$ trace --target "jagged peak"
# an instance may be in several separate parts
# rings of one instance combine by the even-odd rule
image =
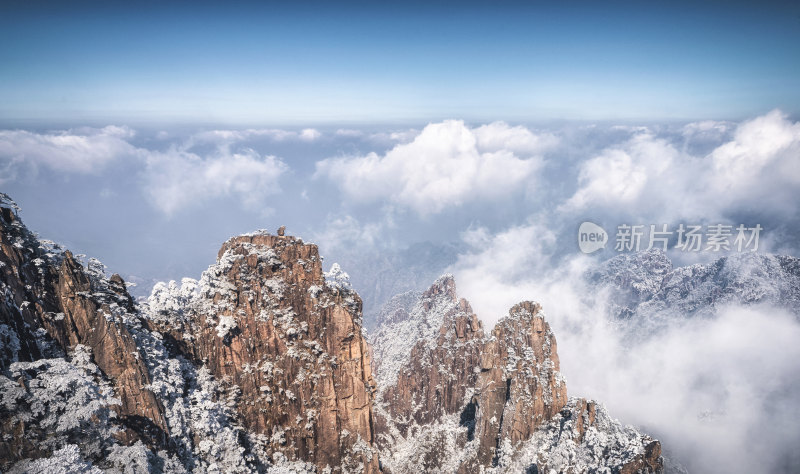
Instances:
[[[555,351],[555,338],[549,324],[546,320],[544,312],[540,303],[528,300],[516,304],[510,309],[508,315],[502,318],[497,322],[486,340],[503,340],[507,343],[512,340],[518,340],[519,344],[530,346],[531,342],[526,335],[536,338],[543,338],[549,350],[552,345],[553,355],[557,358]]]
[[[376,375],[381,389],[393,385],[397,379],[397,374],[407,366],[413,347],[419,343],[432,347],[441,333],[442,328],[446,325],[448,331],[456,330],[450,323],[455,316],[464,313],[473,314],[468,302],[457,297],[455,279],[450,273],[440,277],[412,303],[408,302],[401,308],[402,314],[395,318],[387,317],[370,338],[375,350]]]
[[[523,318],[530,319],[535,316],[539,315],[542,311],[542,307],[540,303],[531,300],[527,300],[516,304],[509,311],[509,316],[513,318]]]
[[[233,237],[233,238],[242,236],[246,237],[261,236],[271,236],[284,237],[294,239],[294,236],[286,236],[285,233],[286,226],[280,226],[277,230],[275,234],[272,234],[269,230],[265,229],[257,229],[253,231],[241,234],[238,236]]]
[[[456,290],[456,285],[455,278],[452,274],[446,273],[439,277],[423,294],[423,298],[430,298],[442,294],[447,295],[452,301],[457,302],[458,298]]]
[[[468,300],[458,296],[455,278],[453,274],[447,273],[441,276],[426,290],[422,294],[420,301],[427,302],[422,304],[426,310],[432,310],[435,305],[430,301],[436,298],[444,295],[448,301],[457,304],[460,312],[474,315],[474,312]],[[507,325],[512,321],[520,321],[531,322],[537,316],[544,320],[544,315],[541,304],[535,301],[527,300],[516,304],[509,310],[509,314],[500,320],[495,326],[496,327],[501,324]],[[479,321],[481,320],[475,316]]]

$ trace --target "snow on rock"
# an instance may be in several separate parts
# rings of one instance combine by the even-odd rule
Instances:
[[[230,392],[229,407],[241,424],[248,443],[247,453],[259,463],[278,464],[289,469],[306,466],[293,463],[300,461],[310,462],[321,471],[328,464],[345,473],[377,470],[377,457],[370,447],[374,437],[371,424],[373,381],[370,372],[369,353],[361,331],[361,301],[349,287],[347,275],[337,266],[325,278],[316,246],[292,237],[257,233],[233,238],[223,244],[216,262],[207,269],[185,299],[176,296],[184,286],[159,285],[147,304],[148,319],[183,356],[202,367],[218,384],[218,392]],[[223,457],[219,444],[208,438],[194,453],[204,459]],[[340,439],[339,428],[350,431],[351,436]],[[196,426],[188,431],[197,434]]]
[[[120,431],[113,406],[121,402],[114,397],[113,389],[106,381],[98,383],[95,379],[100,370],[84,357],[80,362],[83,367],[78,367],[63,359],[43,359],[33,362],[18,362],[11,365],[8,376],[0,375],[0,407],[2,431],[6,433],[17,432],[25,435],[12,439],[4,438],[0,444],[5,449],[13,448],[16,452],[29,455],[36,454],[39,450],[56,451],[72,441],[81,440],[81,456],[97,458],[108,447],[114,443],[112,435]]]
[[[531,438],[514,449],[509,443],[503,445],[498,456],[497,466],[490,469],[486,473],[551,472],[650,472],[660,469],[660,445],[651,438],[638,432],[635,428],[623,425],[610,417],[603,406],[594,402],[572,397],[562,411],[548,423],[538,428]]]
[[[437,279],[426,292],[422,293],[408,312],[404,308],[410,306],[408,301],[415,293],[405,295],[401,312],[392,307],[394,317],[386,318],[370,338],[370,342],[373,348],[375,375],[380,391],[394,384],[400,371],[409,365],[412,349],[420,341],[430,345],[435,344],[435,338],[448,312],[459,311],[459,301],[455,291],[455,282],[453,276],[448,274]]]
[[[352,287],[350,283],[350,278],[348,274],[342,270],[338,263],[334,263],[329,271],[324,273],[325,283],[330,288],[342,291],[352,291]]]
[[[20,462],[8,471],[9,474],[51,474],[57,472],[73,474],[101,474],[104,472],[96,467],[82,457],[78,446],[74,444],[68,444],[63,447],[54,451],[51,456],[32,460],[25,460]]]
[[[11,213],[12,213],[16,216],[18,216],[20,209],[14,200],[10,198],[7,194],[0,192],[0,209],[4,209]]]
[[[206,383],[196,367],[175,351],[175,346],[152,328],[153,320],[142,317],[119,275],[107,276],[104,264],[91,258],[85,266],[56,243],[38,240],[22,223],[17,213],[0,213],[0,263],[0,403],[0,452],[9,454],[0,458],[0,470],[15,472],[264,472],[271,464],[266,454],[258,451],[256,442],[237,425],[235,413],[229,407],[229,394],[215,390],[213,383]],[[198,284],[192,280],[183,280],[181,287],[163,285],[143,308],[156,317],[174,316],[198,296]],[[208,440],[216,446],[214,459],[201,455],[195,445]]]
[[[382,462],[395,474],[428,472],[562,472],[662,472],[662,463],[659,443],[613,421],[594,403],[579,399],[567,400],[566,381],[560,373],[555,338],[538,304],[530,302],[517,303],[487,336],[466,301],[457,297],[453,277],[446,275],[438,280],[412,306],[399,299],[384,314],[383,322],[373,337],[379,391],[376,407],[376,423]],[[553,437],[553,425],[561,429]]]
[[[599,291],[609,291],[612,295],[610,309],[613,317],[628,318],[635,314],[641,319],[648,319],[657,313],[682,318],[688,316],[712,316],[718,307],[730,304],[751,304],[766,303],[792,311],[800,318],[800,258],[750,252],[733,253],[706,264],[697,264],[676,268],[662,251],[654,249],[650,251],[620,255],[600,264],[586,274],[586,278]]]
[[[199,290],[198,282],[190,278],[182,278],[180,287],[173,279],[167,283],[161,282],[157,282],[151,291],[151,295],[147,299],[147,304],[153,317],[157,317],[161,315],[172,314],[176,314],[180,316],[184,316],[184,310],[197,295]]]
[[[237,328],[237,324],[235,319],[231,316],[222,316],[219,318],[219,322],[215,328],[218,337],[224,339],[228,337],[229,333],[233,330]]]

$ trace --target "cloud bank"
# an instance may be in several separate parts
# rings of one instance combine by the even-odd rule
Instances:
[[[289,168],[283,161],[273,155],[262,155],[249,148],[240,148],[233,151],[235,144],[252,136],[267,136],[277,140],[294,139],[313,142],[321,134],[313,129],[305,129],[299,132],[276,130],[215,131],[198,133],[164,151],[137,146],[130,142],[137,134],[128,127],[108,126],[100,129],[85,128],[58,132],[40,133],[25,131],[0,131],[0,167],[4,172],[0,178],[0,183],[16,179],[19,172],[29,170],[35,172],[43,168],[66,174],[98,174],[118,160],[133,160],[140,168],[141,191],[152,205],[166,216],[170,216],[181,210],[215,198],[237,197],[243,206],[251,208],[263,206],[266,197],[280,192],[279,179]],[[188,150],[199,142],[209,142],[214,145],[210,151],[200,155]]]
[[[800,123],[793,123],[781,111],[773,111],[765,115],[739,124],[735,129],[732,139],[719,144],[707,155],[690,153],[669,139],[659,136],[648,128],[638,129],[630,139],[608,147],[581,163],[576,192],[559,208],[565,212],[577,212],[589,209],[654,218],[661,222],[671,222],[677,219],[698,219],[721,220],[743,209],[780,217],[796,216],[795,198],[800,181]],[[710,135],[719,138],[724,137],[728,124],[712,122],[700,122],[687,125],[684,129],[685,136],[706,138]]]
[[[183,150],[173,149],[165,153],[148,153],[145,159],[144,190],[151,203],[167,216],[172,215],[178,211],[212,199],[231,196],[238,198],[245,207],[256,208],[264,203],[267,197],[280,192],[279,179],[288,169],[287,165],[274,156],[261,156],[253,150],[246,150],[236,153],[224,153],[206,158]]]
[[[317,163],[316,175],[328,178],[335,183],[348,198],[360,202],[386,201],[412,210],[423,216],[440,213],[447,208],[460,206],[467,202],[505,197],[534,179],[535,173],[542,165],[541,158],[532,155],[556,139],[538,137],[522,127],[510,127],[502,122],[471,129],[463,121],[451,120],[441,123],[429,124],[411,142],[398,145],[381,156],[376,153],[353,157],[327,159]]]
[[[19,171],[26,169],[36,172],[38,168],[43,167],[65,173],[98,173],[111,162],[121,157],[136,155],[137,149],[127,141],[135,135],[134,131],[126,127],[108,126],[100,129],[86,128],[55,132],[39,133],[21,130],[0,130],[0,166],[5,171],[0,178],[0,183],[14,179]]]
[[[256,138],[265,138],[276,142],[291,141],[296,141],[311,142],[318,139],[322,136],[321,132],[313,128],[306,128],[299,131],[279,129],[248,129],[240,130],[218,129],[200,132],[192,135],[189,142],[208,142],[218,144],[222,144],[240,142]]]
[[[568,377],[571,394],[596,397],[624,422],[636,424],[661,439],[668,455],[691,472],[791,472],[800,462],[794,448],[800,441],[800,431],[792,421],[800,418],[800,409],[795,402],[800,391],[800,350],[795,342],[800,336],[800,322],[784,309],[765,305],[720,307],[714,317],[695,318],[664,313],[631,315],[627,322],[608,317],[616,295],[611,289],[589,286],[583,275],[600,260],[579,254],[575,240],[576,225],[587,216],[616,223],[709,222],[731,222],[741,212],[795,230],[800,189],[800,125],[777,110],[737,125],[715,122],[692,123],[675,132],[648,126],[616,131],[624,136],[576,161],[578,167],[573,191],[553,200],[555,212],[539,210],[524,222],[493,230],[476,226],[461,234],[462,242],[469,247],[448,270],[455,274],[459,290],[490,329],[517,302],[528,298],[540,301],[557,336],[563,373]],[[748,272],[764,272],[762,268],[750,268]]]

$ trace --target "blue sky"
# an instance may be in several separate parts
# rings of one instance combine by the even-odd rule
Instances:
[[[0,24],[0,120],[11,125],[30,123],[183,123],[246,124],[403,123],[458,118],[477,121],[583,119],[587,120],[740,119],[779,108],[795,116],[800,109],[800,8],[790,4],[715,2],[470,2],[447,5],[433,2],[269,3],[230,3],[223,6],[194,2],[165,6],[155,2],[117,4],[24,2],[3,2]]]

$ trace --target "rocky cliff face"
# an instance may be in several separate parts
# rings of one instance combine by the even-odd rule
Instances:
[[[24,227],[10,199],[3,195],[4,206],[0,210],[0,288],[4,297],[0,308],[0,332],[4,336],[0,369],[9,370],[14,362],[34,361],[42,358],[69,354],[77,345],[87,348],[103,379],[114,385],[117,402],[113,409],[121,418],[125,430],[115,435],[128,442],[141,438],[152,445],[165,442],[167,428],[162,406],[148,386],[152,380],[138,348],[125,323],[127,319],[135,317],[136,310],[121,278],[116,274],[109,279],[97,268],[98,262],[90,261],[89,267],[83,267],[70,253],[49,242],[41,242]],[[5,448],[14,453],[14,444],[23,440],[16,438]],[[16,428],[21,435],[26,429],[21,422]],[[5,438],[0,444],[9,442]]]
[[[104,265],[92,258],[86,263],[54,243],[39,240],[23,226],[14,202],[0,193],[0,467],[7,472],[46,472],[55,468],[72,472],[343,472],[537,472],[542,469],[570,472],[610,469],[615,472],[656,472],[661,469],[660,444],[610,419],[602,407],[582,399],[568,399],[553,335],[538,304],[520,303],[487,335],[467,301],[458,298],[452,276],[441,277],[427,292],[398,297],[367,345],[362,329],[361,302],[338,265],[323,274],[318,248],[295,237],[258,232],[229,239],[200,279],[157,285],[147,302],[134,303],[119,275],[106,276]]]
[[[320,469],[330,468],[370,472],[378,471],[377,457],[371,450],[373,439],[372,393],[375,387],[368,350],[361,329],[361,300],[347,285],[340,273],[323,276],[321,260],[316,246],[291,237],[260,233],[231,239],[222,246],[216,263],[205,272],[199,282],[185,280],[174,298],[163,286],[156,288],[150,306],[151,319],[161,332],[170,335],[177,345],[197,363],[205,365],[224,386],[235,387],[240,393],[236,409],[244,428],[268,438],[268,449],[294,459],[310,461]]]
[[[378,442],[386,470],[396,473],[427,472],[537,472],[553,469],[559,472],[584,472],[607,467],[617,472],[661,472],[660,443],[612,421],[602,408],[584,399],[568,399],[565,381],[559,371],[556,340],[538,304],[530,302],[519,303],[487,336],[466,301],[457,297],[453,277],[447,276],[438,280],[416,303],[387,319],[372,338],[375,349],[378,380],[394,379],[381,388],[378,397]],[[391,334],[419,333],[421,337],[404,355]],[[430,332],[429,325],[440,321],[439,330]],[[394,370],[398,359],[405,366],[400,370]]]
[[[120,276],[106,277],[103,265],[92,259],[85,265],[67,251],[50,242],[40,241],[22,225],[15,204],[4,194],[0,200],[2,239],[0,246],[0,420],[0,469],[16,472],[44,471],[53,466],[73,471],[122,470],[126,472],[264,472],[272,469],[297,472],[377,472],[378,460],[372,446],[374,440],[371,362],[361,326],[361,302],[338,267],[324,276],[316,247],[294,238],[260,233],[230,239],[220,250],[217,262],[197,281],[185,278],[181,284],[160,285],[141,309],[131,298]]]
[[[381,401],[393,423],[393,427],[405,433],[411,424],[428,424],[446,414],[457,413],[465,404],[477,382],[484,335],[483,327],[466,300],[458,298],[455,291],[455,282],[450,275],[441,278],[422,295],[417,306],[407,318],[396,320],[378,332],[376,338],[380,362],[376,364],[378,373],[388,379],[388,373],[397,374],[394,383],[387,382],[381,389]],[[398,338],[397,326],[416,327],[413,322],[423,322],[418,318],[424,318],[425,329],[432,329],[434,319],[440,326],[428,337]],[[405,341],[414,343],[399,369],[391,364],[400,365],[395,357],[401,357],[396,343]],[[385,420],[379,420],[380,426],[385,426]]]
[[[563,408],[567,401],[566,383],[560,373],[555,337],[542,316],[539,304],[524,302],[513,307],[508,316],[498,323],[485,343],[481,358],[476,436],[479,440],[478,461],[486,466],[495,460],[502,441],[507,440],[514,446],[529,439],[538,426],[551,419]]]
[[[570,398],[564,408],[549,421],[537,427],[530,439],[518,445],[516,449],[504,440],[498,455],[497,465],[489,471],[513,473],[522,472],[555,472],[573,474],[592,472],[611,472],[623,474],[664,472],[660,443],[611,418],[603,406],[594,401],[590,401],[580,398]]]

